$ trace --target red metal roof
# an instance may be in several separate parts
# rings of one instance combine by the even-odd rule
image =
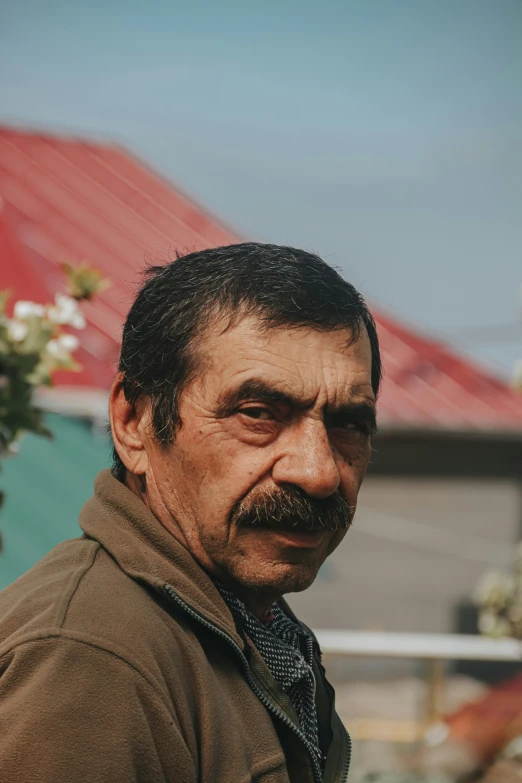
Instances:
[[[63,274],[58,265],[62,261],[74,263],[87,259],[112,280],[113,286],[83,308],[88,322],[77,357],[84,369],[78,374],[63,374],[56,379],[57,384],[108,389],[113,377],[121,326],[146,259],[166,258],[176,250],[182,252],[241,241],[201,208],[125,150],[112,145],[4,128],[0,132],[0,289],[11,288],[13,297],[48,303],[64,285]],[[522,429],[522,396],[493,376],[457,355],[440,343],[428,340],[383,314],[376,313],[386,376],[380,403],[380,424],[393,427],[495,430]]]
[[[481,699],[465,705],[445,718],[449,728],[450,740],[464,745],[474,750],[477,757],[481,762],[489,761],[495,756],[513,739],[522,733],[522,675],[518,675],[495,686]]]

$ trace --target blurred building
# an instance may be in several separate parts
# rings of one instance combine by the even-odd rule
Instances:
[[[316,627],[375,628],[389,630],[452,631],[455,609],[488,566],[507,564],[513,542],[521,536],[522,397],[490,374],[462,359],[445,346],[421,336],[383,313],[376,313],[386,373],[380,405],[380,428],[368,477],[362,491],[358,515],[344,545],[326,563],[313,589],[291,599],[305,620]],[[64,284],[59,261],[78,262],[86,258],[114,283],[85,309],[87,324],[78,358],[84,370],[58,377],[56,388],[41,396],[42,404],[59,416],[51,424],[58,434],[54,444],[27,437],[19,456],[6,462],[3,480],[9,499],[0,517],[5,546],[0,559],[0,588],[28,567],[57,540],[77,534],[76,514],[89,493],[96,470],[108,463],[109,447],[103,434],[107,390],[113,377],[122,323],[146,260],[159,263],[179,252],[240,241],[237,236],[125,150],[109,145],[3,128],[0,133],[0,289],[11,288],[13,298],[49,302]]]

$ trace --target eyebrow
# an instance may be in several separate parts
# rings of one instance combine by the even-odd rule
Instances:
[[[245,381],[236,388],[224,393],[219,401],[215,416],[219,418],[224,418],[232,414],[241,403],[250,399],[273,405],[283,405],[304,410],[310,406],[291,394],[280,389],[262,380],[252,379]],[[377,429],[375,403],[368,401],[348,402],[335,407],[328,406],[325,413],[328,418],[351,420],[355,423],[366,423],[373,434]]]
[[[218,404],[216,414],[220,419],[231,414],[241,402],[251,399],[269,404],[305,407],[297,398],[261,380],[252,379],[245,381],[237,388],[224,393]]]

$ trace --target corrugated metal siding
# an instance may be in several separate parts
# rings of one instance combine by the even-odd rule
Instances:
[[[79,535],[78,514],[84,502],[92,495],[94,479],[99,470],[109,466],[110,449],[107,438],[94,434],[87,423],[55,414],[48,414],[47,423],[54,435],[52,441],[29,434],[22,441],[19,454],[11,458],[3,459],[0,485],[6,493],[6,502],[0,513],[0,531],[3,541],[3,551],[0,555],[0,589],[4,588],[34,564],[59,542]]]

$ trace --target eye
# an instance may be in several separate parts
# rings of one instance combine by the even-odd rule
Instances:
[[[371,436],[371,425],[366,422],[354,422],[353,420],[345,419],[340,419],[331,422],[330,425],[333,429],[337,429],[347,434],[353,435],[354,434],[363,435],[367,437]]]
[[[351,419],[347,419],[334,417],[328,417],[327,421],[325,422],[327,427],[331,428],[344,430],[348,431],[357,429],[359,425],[355,423]]]
[[[244,415],[256,420],[273,420],[274,418],[273,414],[270,409],[258,406],[250,406],[252,407],[241,408],[239,412]]]

